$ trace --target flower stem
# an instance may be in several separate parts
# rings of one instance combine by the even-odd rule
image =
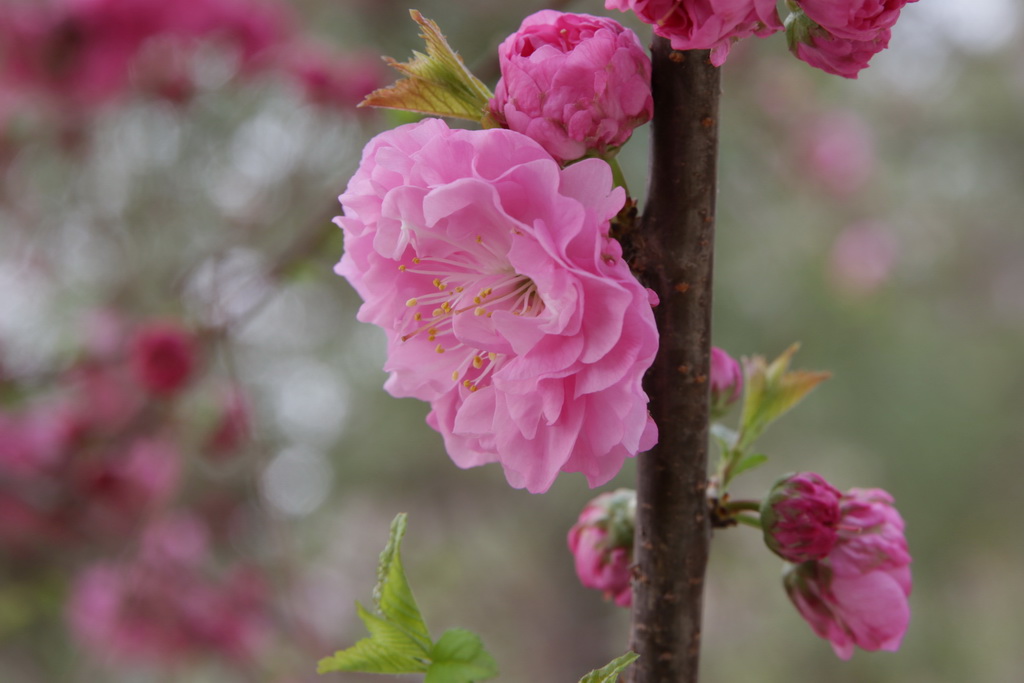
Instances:
[[[631,683],[696,683],[698,676],[704,582],[711,533],[710,512],[706,498],[709,421],[709,388],[711,321],[711,298],[720,79],[719,69],[711,66],[708,51],[673,52],[667,40],[656,36],[652,44],[654,112],[651,137],[651,173],[648,196],[640,227],[631,237],[637,254],[635,266],[641,279],[656,292],[661,302],[654,310],[661,336],[659,353],[645,380],[651,413],[659,429],[659,445],[638,459],[638,499],[635,556],[637,564],[634,585],[632,647],[641,657],[626,676]]]
[[[760,518],[747,515],[735,515],[733,518],[739,523],[758,529],[762,529]]]

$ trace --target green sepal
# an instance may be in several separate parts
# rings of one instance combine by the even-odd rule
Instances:
[[[629,652],[613,660],[602,668],[592,671],[580,679],[579,683],[615,683],[622,672],[635,661],[640,657],[636,652]]]
[[[443,633],[430,652],[431,662],[427,670],[424,683],[472,683],[493,678],[498,675],[497,664],[491,655],[485,650],[479,637],[472,632],[462,629],[451,629]]]
[[[799,344],[794,344],[768,365],[760,355],[745,361],[745,391],[741,422],[740,437],[735,448],[744,452],[764,431],[769,425],[790,410],[820,383],[831,376],[829,372],[790,371],[789,367],[792,357],[799,348]]]
[[[489,88],[467,69],[462,59],[450,46],[436,23],[424,17],[416,10],[410,10],[411,17],[422,29],[420,34],[426,43],[426,55],[416,51],[408,62],[401,63],[391,58],[384,58],[387,64],[405,76],[392,85],[370,93],[359,105],[397,109],[431,115],[468,119],[489,127],[493,125],[488,112],[488,105],[493,96]]]

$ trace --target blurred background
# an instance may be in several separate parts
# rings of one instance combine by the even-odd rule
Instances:
[[[573,681],[626,650],[628,613],[577,584],[564,534],[594,492],[576,475],[564,475],[545,496],[510,489],[498,467],[458,471],[423,420],[428,406],[383,392],[383,333],[354,320],[358,297],[331,269],[342,253],[336,201],[368,138],[402,119],[392,114],[354,109],[364,93],[391,80],[377,57],[405,58],[421,45],[404,3],[387,0],[49,0],[0,0],[0,680],[9,683],[378,680],[370,676],[314,674],[316,660],[363,637],[353,601],[370,602],[377,557],[395,513],[411,515],[403,558],[430,627],[464,626],[480,633],[508,681]],[[796,367],[831,370],[835,375],[763,439],[770,463],[737,482],[736,494],[757,498],[780,473],[815,470],[840,487],[883,487],[893,493],[905,518],[914,564],[913,621],[900,653],[858,653],[845,664],[802,621],[781,590],[781,565],[750,528],[729,529],[715,536],[707,597],[703,676],[708,681],[956,682],[1005,683],[1020,678],[1024,550],[1011,505],[1024,478],[1024,217],[1024,10],[1013,0],[929,0],[907,6],[886,51],[855,82],[827,76],[788,56],[782,36],[737,44],[724,69],[714,342],[734,355],[775,355],[800,340]],[[423,0],[416,7],[438,22],[475,72],[492,85],[497,77],[496,45],[529,13],[552,4]],[[619,157],[642,202],[647,133],[642,127]],[[648,29],[589,0],[559,3],[559,9],[616,16],[648,41]],[[604,490],[633,485],[632,463]]]

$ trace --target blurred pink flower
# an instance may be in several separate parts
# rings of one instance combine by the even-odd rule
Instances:
[[[62,102],[69,100],[80,108],[99,105],[124,92],[129,86],[133,68],[146,43],[155,38],[193,46],[201,39],[218,38],[238,47],[243,68],[251,66],[270,48],[282,43],[291,33],[291,12],[284,3],[243,0],[191,0],[187,2],[166,2],[162,0],[60,0],[50,3],[28,3],[0,8],[0,64],[4,65],[0,81],[8,80],[13,87],[42,93]],[[156,75],[170,96],[179,97],[188,92],[191,84],[178,82],[186,73],[172,64],[161,65],[150,61],[143,71],[163,68],[163,73]],[[143,74],[143,80],[153,80],[154,73]]]
[[[852,489],[841,497],[837,543],[825,558],[792,566],[787,571],[784,581],[787,592],[800,613],[818,635],[830,641],[835,652],[841,659],[850,659],[855,645],[865,650],[897,650],[909,624],[910,612],[908,599],[912,585],[910,566],[911,559],[904,534],[904,521],[893,505],[892,496],[880,489]]]
[[[883,30],[890,29],[896,22],[904,5],[918,0],[844,0],[840,3],[833,0],[798,0],[799,6],[808,17],[836,38],[848,41],[874,41]]]
[[[761,508],[761,519],[765,542],[771,550],[789,562],[798,563],[825,558],[831,551],[838,540],[838,525],[840,521],[840,501],[841,493],[816,473],[797,473],[783,478],[776,482]]]
[[[141,386],[154,395],[169,396],[178,393],[192,378],[198,362],[199,349],[195,336],[175,321],[157,321],[146,323],[137,330],[130,344],[130,362],[135,377]]]
[[[631,573],[633,536],[635,524],[635,492],[623,489],[599,495],[585,506],[576,523],[568,532],[567,543],[570,551],[573,555],[576,572],[582,586],[602,591],[607,599],[612,599],[618,606],[627,607],[632,603]]]
[[[280,59],[283,71],[292,78],[302,87],[308,100],[316,104],[347,109],[355,108],[369,93],[385,85],[386,79],[381,67],[382,63],[379,58],[355,54],[340,54],[318,45],[307,43],[295,43],[284,50]]]
[[[898,245],[888,226],[874,221],[862,221],[851,225],[842,231],[833,245],[829,260],[829,274],[836,287],[843,293],[855,296],[866,296],[878,290],[890,277],[899,257]]]
[[[860,117],[851,111],[838,111],[821,115],[809,123],[805,122],[800,130],[803,162],[810,177],[837,196],[845,197],[859,190],[870,177],[875,166],[874,140],[870,129]]]
[[[178,487],[182,469],[181,454],[173,443],[156,436],[136,439],[125,452],[110,456],[104,455],[82,465],[78,474],[77,488],[84,501],[79,520],[89,532],[97,532],[103,535],[114,535],[137,525],[140,516],[155,511],[167,504]]]
[[[711,50],[711,61],[716,67],[724,63],[733,43],[740,39],[754,35],[765,36],[783,29],[774,0],[605,0],[605,8],[625,11],[633,10],[641,20],[652,26],[655,34],[670,40],[672,48],[676,50]]]
[[[656,443],[656,428],[648,413],[640,379],[653,360],[658,339],[648,294],[622,259],[620,244],[608,236],[609,222],[625,202],[622,188],[613,188],[609,165],[598,159],[584,160],[563,170],[538,143],[512,130],[450,130],[442,120],[429,119],[381,133],[366,146],[360,167],[340,198],[345,215],[336,220],[345,232],[345,254],[335,270],[348,279],[364,300],[358,319],[380,325],[388,335],[387,390],[397,397],[412,396],[432,403],[428,423],[443,434],[449,455],[462,468],[500,461],[511,485],[535,492],[547,491],[559,472],[583,471],[591,486],[603,485],[619,471],[625,459]]]
[[[87,568],[74,579],[66,609],[67,619],[73,634],[94,656],[120,663],[146,664],[168,667],[180,666],[188,656],[213,655],[235,660],[254,658],[270,633],[265,583],[252,570],[236,568],[219,580],[212,578],[191,563],[181,564],[168,557],[159,563],[144,557],[121,563],[100,563]]]
[[[490,105],[491,114],[504,126],[533,138],[562,163],[589,155],[608,156],[630,138],[634,128],[650,120],[653,109],[650,81],[650,60],[636,35],[612,19],[543,9],[525,18],[517,32],[509,36],[499,47],[501,77]]]
[[[744,380],[742,368],[737,360],[732,357],[725,351],[717,347],[712,347],[710,355],[710,387],[712,412],[722,412],[739,399],[742,393]]]

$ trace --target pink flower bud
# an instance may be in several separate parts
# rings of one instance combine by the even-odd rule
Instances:
[[[499,48],[501,78],[490,106],[492,115],[501,125],[531,137],[561,162],[578,159],[588,154],[603,156],[612,153],[629,139],[634,128],[647,122],[652,117],[653,105],[650,87],[651,63],[636,34],[607,18],[542,10],[526,18],[518,31],[507,38]]]
[[[852,79],[856,79],[860,71],[868,66],[868,62],[873,56],[887,47],[890,37],[890,29],[882,29],[865,39],[855,39],[843,38],[833,34],[827,29],[815,23],[804,14],[799,12],[790,16],[786,22],[787,37],[791,50],[796,57],[810,65],[832,74]]]
[[[195,338],[177,322],[151,322],[139,330],[132,341],[130,349],[131,364],[136,380],[147,390],[155,395],[170,396],[180,391],[191,379],[197,363],[198,350]]]
[[[710,383],[712,414],[719,414],[724,413],[726,409],[740,398],[743,385],[743,371],[738,361],[730,356],[727,352],[717,347],[712,347],[710,358]]]
[[[840,517],[835,545],[825,558],[796,565],[789,569],[784,578],[785,589],[800,613],[818,635],[830,641],[835,652],[841,659],[850,659],[855,645],[867,651],[898,649],[909,623],[910,611],[908,599],[913,584],[909,565],[911,560],[904,535],[904,524],[888,493],[879,489],[852,489],[840,498]]]
[[[788,561],[798,563],[824,558],[834,547],[838,537],[837,528],[840,517],[840,492],[815,473],[798,473],[784,478],[775,484],[762,506],[761,518],[765,541],[770,549]]]
[[[600,495],[586,505],[577,522],[568,533],[568,546],[574,557],[576,571],[581,583],[586,587],[603,591],[605,599],[613,599],[617,605],[627,607],[631,605],[632,596],[631,583],[632,546],[635,526],[635,493],[631,490],[622,489]]]
[[[907,4],[917,0],[846,0],[839,2],[832,0],[799,0],[800,9],[812,20],[836,38],[852,41],[870,41],[876,38],[881,31],[889,29],[895,24],[903,7]]]
[[[711,50],[711,63],[718,67],[725,62],[731,46],[737,40],[754,35],[761,36],[769,35],[783,29],[778,15],[775,0],[605,0],[605,8],[626,11],[632,10],[644,22],[651,25],[655,34],[670,40],[674,50]]]

